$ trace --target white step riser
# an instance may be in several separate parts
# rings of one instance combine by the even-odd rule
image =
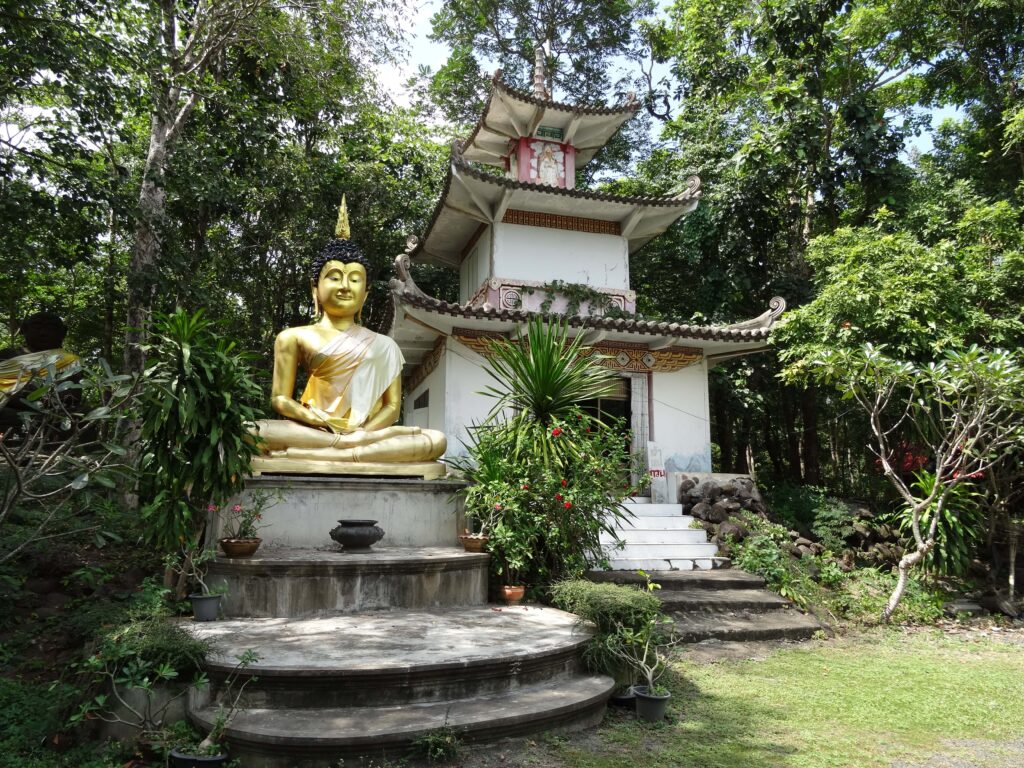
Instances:
[[[707,533],[703,529],[659,530],[631,530],[627,529],[618,534],[620,538],[630,544],[650,544],[669,545],[702,544],[708,543]],[[615,543],[613,538],[607,534],[601,534],[601,540],[604,545],[609,546]]]
[[[609,550],[609,555],[617,559],[643,559],[706,558],[717,556],[718,547],[713,544],[634,544],[628,543],[622,550]]]
[[[682,516],[682,504],[655,504],[651,503],[643,504],[627,504],[622,505],[627,510],[637,517],[660,516]]]
[[[668,531],[689,530],[704,530],[691,527],[694,518],[687,516],[679,516],[677,517],[640,517],[629,520],[622,521],[616,526],[616,530],[621,530],[625,534],[633,531],[644,530],[664,530]]]
[[[629,559],[618,559],[610,560],[610,566],[612,570],[634,571],[641,570],[647,571],[670,570],[711,570],[713,564],[711,558],[690,558],[648,559],[633,558]]]

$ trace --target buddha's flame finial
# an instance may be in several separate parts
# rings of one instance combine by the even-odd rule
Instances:
[[[335,231],[335,238],[342,240],[349,240],[351,235],[350,227],[345,195],[343,194],[339,208]]]

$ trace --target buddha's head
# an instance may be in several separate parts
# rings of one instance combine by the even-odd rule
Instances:
[[[323,313],[332,317],[358,317],[367,296],[369,263],[358,247],[352,241],[336,239],[327,244],[314,262],[311,278],[313,300],[317,314]]]

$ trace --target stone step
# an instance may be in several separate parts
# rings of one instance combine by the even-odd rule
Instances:
[[[648,544],[665,546],[663,545],[708,544],[707,532],[702,529],[692,529],[680,528],[678,529],[625,529],[618,532],[620,540],[624,541],[629,545],[635,545]],[[602,533],[600,538],[603,546],[608,547],[616,546],[617,542],[612,536],[606,533]]]
[[[715,557],[718,551],[717,545],[708,543],[702,543],[634,543],[628,540],[623,548],[610,552],[616,560],[639,560],[655,562],[662,561],[671,561],[681,559],[705,559]],[[663,564],[658,568],[666,568]]]
[[[230,618],[247,617],[303,618],[339,611],[350,612],[390,609],[420,609],[480,605],[486,602],[488,554],[464,552],[460,547],[408,547],[392,548],[376,546],[368,553],[345,553],[336,547],[310,548],[265,547],[249,558],[218,557],[209,564],[207,584],[227,591],[221,605],[224,615]]]
[[[661,586],[661,594],[667,591],[700,589],[710,590],[757,589],[764,587],[765,582],[761,577],[736,569],[703,570],[669,571],[647,570],[650,579]],[[636,572],[620,571],[592,571],[587,573],[587,579],[598,582],[610,582],[624,584],[644,584],[647,580]]]
[[[684,642],[695,643],[713,639],[728,641],[789,640],[809,639],[824,627],[816,620],[794,609],[759,613],[737,611],[725,613],[672,612],[668,614],[673,621],[675,634],[683,638]]]
[[[624,534],[634,531],[645,530],[689,530],[704,531],[704,529],[691,526],[694,519],[690,516],[643,516],[620,522],[613,527]]]
[[[688,588],[684,590],[679,589],[659,590],[655,593],[661,601],[665,612],[690,611],[710,613],[742,610],[754,613],[789,609],[791,605],[789,601],[774,593],[761,589]]]
[[[298,709],[247,709],[239,712],[225,732],[232,756],[248,768],[334,768],[340,761],[365,757],[384,758],[405,756],[413,742],[447,725],[465,742],[487,741],[556,729],[566,730],[594,726],[601,720],[615,683],[609,677],[580,675],[497,694],[447,701],[408,704],[399,706]],[[190,718],[202,729],[208,729],[216,715],[216,707],[200,706],[190,709]]]
[[[259,619],[183,624],[196,636],[214,641],[215,653],[205,665],[216,694],[224,678],[235,668],[237,657],[251,648],[262,658],[239,673],[241,679],[254,678],[245,690],[247,706],[277,708],[367,707],[488,695],[579,673],[579,655],[591,634],[574,616],[556,609],[530,605],[513,607],[489,606],[440,612],[398,611],[338,615],[305,620]]]
[[[657,517],[682,516],[682,504],[671,504],[649,503],[635,504],[627,503],[623,504],[626,510],[638,517]]]
[[[728,560],[721,558],[627,558],[625,559],[609,559],[609,566],[612,570],[628,572],[662,570],[690,571],[695,570],[708,570],[722,566],[715,563],[720,561],[727,564]]]

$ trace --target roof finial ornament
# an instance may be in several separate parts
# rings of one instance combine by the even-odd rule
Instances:
[[[550,39],[542,45],[538,45],[535,49],[535,56],[533,86],[533,95],[539,99],[548,100],[551,96],[546,87],[547,76],[546,67],[546,57],[549,53],[551,48]]]

